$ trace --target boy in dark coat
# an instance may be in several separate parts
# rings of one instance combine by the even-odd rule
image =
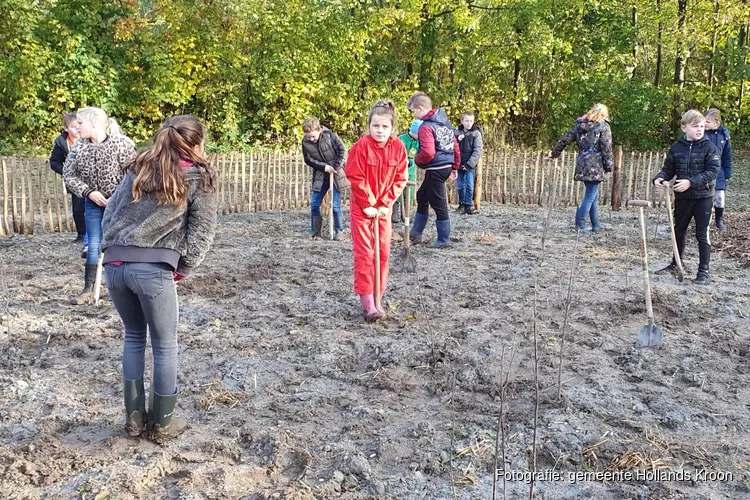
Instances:
[[[721,230],[726,229],[723,218],[725,206],[725,192],[727,185],[727,181],[731,178],[732,168],[730,135],[728,130],[721,123],[721,112],[715,108],[711,108],[705,113],[706,121],[706,135],[710,141],[714,144],[721,159],[721,167],[718,172],[716,182],[716,190],[714,198],[714,209],[716,222],[716,227]]]
[[[717,174],[720,168],[720,158],[715,147],[704,134],[705,118],[701,113],[695,110],[690,110],[683,115],[681,123],[685,135],[672,145],[664,161],[663,168],[653,180],[658,195],[668,186],[668,182],[674,178],[675,204],[674,212],[675,230],[678,250],[681,259],[684,251],[686,233],[691,220],[695,217],[696,227],[696,237],[699,247],[699,266],[696,279],[692,282],[699,284],[707,284],[709,279],[709,265],[711,248],[709,230]],[[678,270],[674,258],[667,267],[656,272],[656,274],[673,274]]]

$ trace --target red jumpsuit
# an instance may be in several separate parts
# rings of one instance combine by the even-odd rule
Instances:
[[[363,208],[387,206],[389,210],[405,188],[408,179],[406,150],[402,142],[391,136],[382,148],[371,136],[367,135],[356,142],[350,149],[345,169],[347,177],[351,183],[351,199],[350,216],[354,263],[354,291],[359,295],[374,294],[374,220],[364,215]],[[389,216],[380,218],[380,295],[385,291],[388,277],[391,236],[391,221]]]

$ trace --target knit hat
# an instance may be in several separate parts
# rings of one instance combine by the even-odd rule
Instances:
[[[423,122],[423,120],[418,119],[414,119],[410,126],[409,133],[414,136],[418,136],[418,131]]]

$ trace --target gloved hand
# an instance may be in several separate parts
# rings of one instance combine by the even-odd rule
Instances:
[[[389,214],[389,208],[387,207],[382,206],[378,208],[378,213],[380,217],[387,217]]]
[[[461,165],[460,169],[465,172],[469,170],[469,167],[468,166],[464,164],[465,165]]]
[[[375,218],[378,214],[378,209],[374,207],[368,207],[363,209],[363,211],[367,217],[371,218]]]
[[[177,282],[182,280],[186,277],[174,271],[173,274],[173,278],[175,282]]]

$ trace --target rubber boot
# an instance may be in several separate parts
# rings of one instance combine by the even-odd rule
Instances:
[[[376,308],[374,298],[374,294],[364,294],[360,296],[361,303],[365,317],[366,322],[375,322],[382,318],[382,313]]]
[[[707,243],[699,243],[699,266],[697,275],[693,282],[697,284],[708,284],[709,280],[709,271],[710,257],[711,245]]]
[[[125,428],[129,436],[134,437],[140,436],[145,429],[147,424],[147,415],[145,405],[145,391],[143,377],[136,380],[124,380],[124,398],[126,413],[126,417]]]
[[[585,219],[581,220],[576,220],[575,225],[575,229],[576,231],[580,231],[582,234],[589,235],[593,233],[590,229],[586,228]]]
[[[84,274],[84,287],[81,293],[75,296],[70,297],[69,302],[74,305],[81,305],[89,301],[93,300],[93,287],[96,275],[97,264],[86,264]]]
[[[391,220],[392,224],[396,224],[400,222],[401,222],[401,213],[400,204],[397,200],[397,202],[394,202],[391,213]]]
[[[450,231],[451,227],[450,218],[445,220],[440,220],[436,221],[437,236],[437,240],[432,244],[432,248],[442,248],[447,247],[451,245],[450,235]]]
[[[422,236],[428,220],[428,215],[422,214],[418,212],[414,216],[413,222],[409,233],[410,241],[415,244],[421,243],[423,239]]]
[[[321,234],[323,222],[323,217],[321,216],[314,216],[313,219],[314,228],[314,232],[312,236],[312,239],[317,239],[321,238]]]
[[[185,417],[174,415],[174,412],[179,392],[166,397],[155,392],[153,400],[152,416],[153,420],[152,439],[159,444],[175,438],[184,432],[187,426],[187,421]]]
[[[724,208],[715,207],[716,227],[720,230],[724,230],[726,226],[725,225],[723,221]]]
[[[465,189],[457,189],[458,201],[459,199],[459,204],[455,211],[455,213],[460,214],[464,213],[466,208],[466,205],[461,201],[464,199]]]
[[[654,272],[655,275],[665,275],[669,274],[673,275],[677,275],[678,271],[677,263],[673,260],[669,265],[665,267]]]

